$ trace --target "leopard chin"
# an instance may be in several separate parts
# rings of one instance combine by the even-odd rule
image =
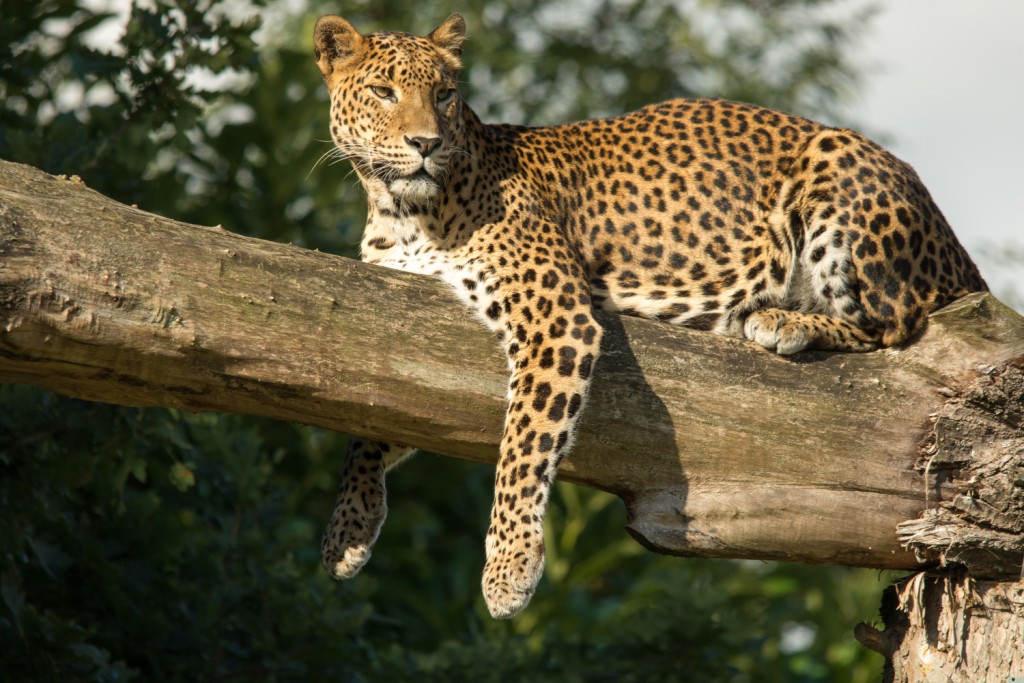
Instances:
[[[423,168],[409,175],[400,177],[392,180],[388,187],[389,191],[395,198],[407,201],[422,201],[436,198],[442,193],[443,187],[426,169]]]

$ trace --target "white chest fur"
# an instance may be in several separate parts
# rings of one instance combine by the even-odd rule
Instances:
[[[475,311],[487,326],[505,337],[504,313],[500,306],[495,306],[495,286],[493,273],[480,259],[474,256],[471,249],[448,244],[435,237],[424,217],[398,217],[377,215],[367,225],[362,244],[362,260],[378,265],[439,278],[451,286],[462,301]]]

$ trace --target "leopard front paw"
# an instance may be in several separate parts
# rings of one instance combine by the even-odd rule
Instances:
[[[491,616],[496,619],[507,619],[516,615],[527,606],[543,573],[544,565],[544,552],[543,543],[538,535],[538,542],[530,543],[519,542],[497,547],[490,555],[483,571],[482,586],[484,598]]]
[[[341,504],[335,508],[331,521],[322,538],[321,551],[322,563],[332,578],[341,580],[350,578],[357,574],[370,558],[372,545],[376,540],[386,515],[386,506],[382,505],[376,513],[369,516],[350,509],[346,510]]]

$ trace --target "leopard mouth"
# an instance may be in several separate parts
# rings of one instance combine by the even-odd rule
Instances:
[[[441,183],[425,167],[421,167],[412,173],[392,178],[388,184],[388,188],[392,195],[409,199],[425,199],[436,196],[441,190]]]
[[[380,167],[376,169],[376,175],[390,186],[402,182],[436,182],[435,176],[422,165],[412,172],[402,173],[393,167]]]
[[[421,167],[420,169],[411,174],[402,177],[401,179],[412,181],[423,180],[430,181],[434,181],[433,175],[428,172],[425,167]]]

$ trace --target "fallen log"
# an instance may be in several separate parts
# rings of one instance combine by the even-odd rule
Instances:
[[[952,560],[984,567],[986,577],[1017,576],[1024,548],[1020,533],[1024,427],[1016,388],[1024,361],[1024,319],[986,293],[967,297],[934,314],[924,335],[906,348],[863,354],[807,353],[784,359],[745,342],[634,318],[602,315],[607,340],[575,451],[562,467],[561,478],[615,493],[627,503],[630,533],[654,551],[693,556],[769,559],[891,568],[920,568],[946,558],[933,528],[951,529],[948,514],[993,542],[973,554],[960,546]],[[492,337],[439,282],[326,254],[174,221],[114,202],[71,180],[52,177],[30,167],[0,162],[0,381],[39,385],[67,395],[109,403],[255,414],[416,445],[440,453],[486,462],[496,460],[507,383],[505,360]],[[980,422],[1000,425],[1000,448],[986,448],[991,432],[983,428],[951,434],[945,414],[980,386],[1002,376],[1011,383],[971,403]],[[1002,458],[1005,479],[988,494],[962,475]],[[1006,508],[999,514],[960,514],[969,497],[980,509],[994,504]]]

